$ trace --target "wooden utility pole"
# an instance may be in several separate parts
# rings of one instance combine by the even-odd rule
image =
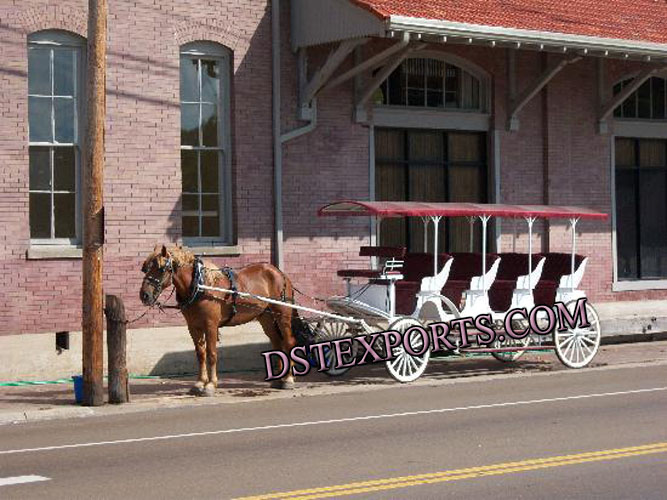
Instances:
[[[126,350],[126,325],[127,323],[123,301],[120,297],[113,295],[106,295],[105,302],[105,312],[107,320],[108,377],[108,387],[109,403],[116,404],[126,403],[130,400],[127,365]]]
[[[103,301],[102,278],[104,232],[103,187],[104,153],[104,137],[106,80],[107,0],[89,0],[88,5],[87,86],[87,120],[83,175],[83,281],[82,310],[84,406],[96,406],[104,404],[103,381]]]

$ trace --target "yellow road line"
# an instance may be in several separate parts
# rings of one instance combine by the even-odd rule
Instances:
[[[663,442],[645,445],[559,456],[496,464],[485,466],[457,469],[446,471],[399,477],[357,482],[339,485],[246,497],[236,500],[266,500],[277,499],[308,500],[358,494],[428,484],[534,470],[560,466],[615,459],[659,453],[667,453],[667,442]]]

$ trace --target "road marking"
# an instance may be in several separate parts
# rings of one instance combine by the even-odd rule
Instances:
[[[43,476],[33,475],[25,475],[23,476],[16,476],[12,477],[0,478],[0,487],[4,486],[22,484],[36,482],[47,481],[51,479]]]
[[[551,457],[512,462],[415,475],[357,482],[333,486],[307,489],[238,498],[237,500],[271,500],[275,499],[308,500],[345,496],[389,490],[429,484],[507,474],[562,466],[579,464],[659,453],[667,453],[667,442],[660,442],[646,445]]]
[[[369,415],[313,421],[298,422],[226,429],[136,438],[131,438],[107,441],[68,444],[19,449],[1,450],[0,455],[9,455],[13,454],[93,447],[101,446],[159,441],[239,433],[303,427],[353,422],[448,413],[454,412],[529,405],[595,398],[610,397],[667,391],[667,386],[651,388],[601,393],[583,394],[579,395],[518,401],[485,404],[426,410],[419,410],[388,414]]]

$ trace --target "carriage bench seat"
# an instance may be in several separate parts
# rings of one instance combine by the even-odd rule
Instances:
[[[417,303],[417,295],[420,290],[422,279],[433,275],[434,267],[434,258],[432,254],[424,253],[407,253],[404,257],[404,263],[402,273],[405,279],[396,282],[396,313],[406,315],[412,314],[415,311]],[[445,264],[451,257],[449,254],[440,254],[438,261],[438,270],[442,269]]]
[[[517,287],[517,282],[519,277],[527,275],[529,259],[529,254],[523,253],[500,253],[501,260],[496,278],[489,290],[489,300],[491,308],[495,311],[507,311],[511,306],[514,292]],[[531,285],[533,289],[539,280],[540,271],[535,272],[538,268],[540,263],[545,257],[533,253],[532,260],[532,268]]]
[[[546,258],[541,278],[535,287],[534,294],[535,304],[553,306],[556,298],[556,293],[561,281],[563,277],[571,275],[571,254],[567,253],[544,253],[538,255]],[[575,253],[575,274],[578,274],[581,270],[582,263],[587,259],[583,256]],[[575,286],[579,285],[576,282]]]
[[[466,290],[470,289],[472,279],[477,276],[481,276],[482,264],[482,253],[469,253],[459,252],[450,254],[454,259],[450,272],[449,277],[442,291],[442,295],[446,296],[455,305],[459,308],[463,295]],[[493,266],[499,257],[497,254],[487,254],[486,259],[486,272],[490,271]],[[491,283],[486,283],[487,288]]]

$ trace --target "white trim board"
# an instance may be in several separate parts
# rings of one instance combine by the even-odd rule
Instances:
[[[568,45],[581,49],[618,52],[622,53],[659,56],[667,57],[667,44],[621,39],[607,38],[543,31],[464,23],[442,20],[438,20],[391,15],[387,23],[387,30],[422,32],[420,33],[460,37],[470,37],[474,39],[499,40],[506,42],[513,42],[552,45]]]
[[[488,131],[490,127],[490,114],[465,112],[445,111],[407,107],[374,106],[373,111],[373,125],[381,127],[418,128],[477,131]]]

